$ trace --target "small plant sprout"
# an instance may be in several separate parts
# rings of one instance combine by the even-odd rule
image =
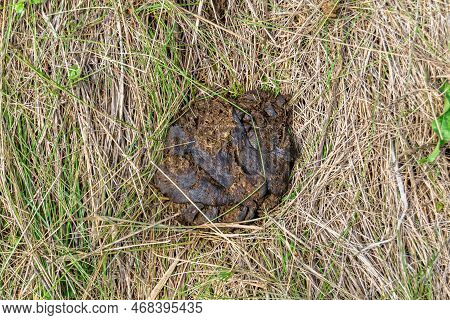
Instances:
[[[81,74],[81,69],[76,65],[71,65],[73,66],[69,67],[68,73],[68,77],[69,83],[73,84],[73,83],[77,82],[80,78]]]
[[[431,125],[434,132],[438,135],[439,139],[437,144],[435,148],[431,154],[426,158],[420,160],[421,163],[430,163],[434,162],[439,155],[442,147],[444,147],[450,140],[450,83],[446,80],[439,90],[443,93],[444,101],[444,109],[443,114],[434,120]]]

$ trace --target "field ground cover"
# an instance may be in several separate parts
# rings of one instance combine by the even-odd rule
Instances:
[[[0,297],[4,299],[142,299],[146,298],[185,299],[269,298],[274,299],[450,299],[449,276],[450,183],[448,149],[432,163],[418,163],[431,153],[438,140],[430,125],[442,112],[444,102],[439,87],[449,76],[449,13],[447,1],[255,0],[187,1],[151,0],[4,0],[0,2]],[[282,204],[271,212],[263,212],[255,224],[239,227],[233,232],[202,226],[196,228],[180,226],[151,182],[160,159],[167,127],[196,97],[217,94],[236,95],[255,88],[292,95],[293,133],[302,150],[293,170],[292,185]]]

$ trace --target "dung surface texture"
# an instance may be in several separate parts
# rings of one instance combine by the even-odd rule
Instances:
[[[218,98],[198,101],[170,127],[167,137],[164,159],[160,167],[162,172],[158,171],[155,176],[155,186],[171,201],[174,208],[180,212],[179,219],[183,224],[198,225],[209,221],[216,222],[238,222],[254,219],[261,208],[271,209],[278,203],[280,198],[287,191],[294,158],[294,146],[289,130],[292,119],[291,112],[287,106],[287,97],[282,95],[274,96],[262,91],[250,91],[235,99],[224,99]]]

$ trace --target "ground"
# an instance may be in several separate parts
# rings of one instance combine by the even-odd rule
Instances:
[[[449,255],[449,155],[444,150],[434,163],[420,163],[433,149],[438,140],[430,124],[443,110],[443,98],[437,88],[449,77],[449,13],[446,1],[332,1],[282,1],[242,0],[214,1],[126,0],[119,1],[31,0],[3,0],[0,4],[0,297],[4,299],[44,298],[99,299],[215,299],[238,298],[305,299],[449,299]],[[163,142],[169,126],[194,98],[225,94],[238,95],[252,88],[292,95],[293,132],[302,149],[293,170],[291,187],[278,207],[262,214],[254,225],[234,225],[234,231],[218,226],[181,227],[151,180],[163,155]]]

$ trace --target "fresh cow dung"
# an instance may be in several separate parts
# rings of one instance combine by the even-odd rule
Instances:
[[[173,204],[180,212],[181,222],[187,224],[200,224],[208,221],[221,222],[237,222],[254,219],[261,207],[272,208],[278,203],[280,198],[287,190],[294,159],[294,144],[290,134],[291,112],[287,105],[287,97],[282,95],[275,96],[262,91],[250,91],[235,99],[217,98],[197,101],[170,127],[167,138],[164,159],[155,177],[155,185]]]

